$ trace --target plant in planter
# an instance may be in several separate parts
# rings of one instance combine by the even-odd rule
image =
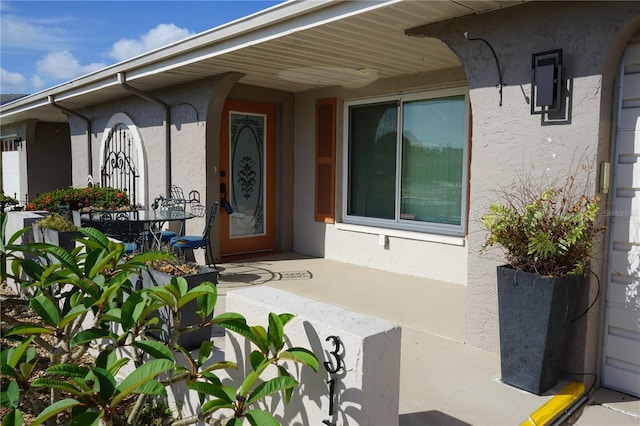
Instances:
[[[147,269],[141,272],[142,276],[142,287],[150,289],[164,285],[177,277],[185,278],[188,290],[195,288],[203,282],[211,282],[217,285],[218,279],[218,271],[212,267],[198,265],[193,262],[185,262],[178,258],[172,257],[150,261],[146,263]],[[190,349],[198,348],[202,341],[211,339],[214,330],[211,324],[205,324],[208,318],[201,317],[198,313],[198,307],[195,300],[190,302],[182,309],[181,318],[181,332],[177,343],[181,346]],[[170,312],[170,306],[157,311],[160,321],[158,338],[163,341],[168,342],[174,325],[172,320],[178,312]]]
[[[563,180],[540,186],[533,184],[533,178],[523,178],[503,191],[502,201],[493,203],[482,220],[482,225],[489,232],[483,250],[495,245],[500,246],[504,251],[508,264],[497,268],[501,366],[502,381],[540,395],[557,383],[569,334],[578,292],[591,258],[594,237],[605,229],[595,225],[599,199],[596,195],[588,195],[590,166],[579,167],[582,181],[576,172]]]
[[[33,224],[34,241],[39,242],[43,242],[59,246],[69,252],[75,247],[75,239],[82,235],[73,223],[57,213],[51,213]]]

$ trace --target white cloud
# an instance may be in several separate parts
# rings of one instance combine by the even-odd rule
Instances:
[[[47,78],[55,80],[65,80],[74,78],[105,67],[107,65],[103,63],[93,63],[85,65],[80,64],[76,58],[68,51],[62,51],[58,52],[53,52],[48,54],[36,63],[38,75],[44,79]]]
[[[114,43],[109,55],[118,61],[124,60],[150,51],[195,34],[187,29],[180,28],[173,24],[160,24],[147,33],[138,39],[122,39]]]
[[[2,25],[2,43],[3,49],[25,49],[45,51],[54,48],[61,48],[69,43],[69,37],[64,27],[65,21],[51,21],[30,19],[10,14],[3,14],[1,21]]]
[[[47,82],[44,80],[38,75],[34,74],[30,79],[31,85],[34,89],[39,90],[43,89],[47,86]]]
[[[25,93],[26,89],[26,78],[22,74],[8,71],[0,67],[0,92],[4,94],[9,94],[11,93],[16,94]]]

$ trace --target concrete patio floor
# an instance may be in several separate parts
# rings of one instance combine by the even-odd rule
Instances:
[[[330,260],[287,253],[217,265],[221,271],[218,288],[220,294],[219,309],[224,309],[225,292],[256,285],[267,285],[302,296],[396,323],[402,327],[402,345],[399,424],[403,426],[432,425],[519,425],[570,382],[565,378],[544,395],[538,396],[515,388],[500,382],[500,364],[499,355],[465,345],[463,341],[464,327],[466,287],[366,268]],[[593,393],[581,409],[562,423],[584,426],[607,425],[640,425],[640,399],[602,388]]]

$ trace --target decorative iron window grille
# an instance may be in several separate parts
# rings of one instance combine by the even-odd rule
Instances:
[[[104,155],[102,163],[101,174],[101,185],[119,189],[127,193],[132,205],[138,205],[137,195],[138,193],[139,177],[137,152],[133,138],[127,126],[121,124],[112,128],[109,136],[105,143]]]

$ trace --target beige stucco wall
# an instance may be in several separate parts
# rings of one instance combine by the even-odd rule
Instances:
[[[171,183],[183,188],[186,197],[191,190],[199,191],[201,203],[210,206],[213,201],[219,199],[219,134],[220,114],[225,100],[229,98],[276,104],[278,128],[276,136],[276,207],[277,249],[281,251],[291,250],[293,245],[293,200],[293,94],[238,84],[243,75],[231,73],[150,93],[170,106],[171,155]],[[165,195],[168,183],[167,174],[164,109],[160,104],[135,96],[128,96],[124,90],[122,99],[93,106],[78,112],[91,120],[92,177],[95,183],[100,183],[101,146],[109,129],[124,115],[135,125],[136,136],[142,141],[144,188],[144,198],[138,202],[147,208],[159,194]],[[86,138],[86,121],[70,115],[73,155],[73,186],[82,187],[87,185],[88,153]],[[205,224],[205,218],[196,218],[186,222],[186,233],[199,235]],[[196,260],[204,261],[203,251],[196,251]],[[216,239],[213,243],[216,256],[219,252]],[[218,225],[216,220],[214,224],[214,240]]]
[[[342,87],[306,92],[296,95],[296,116],[295,187],[294,250],[298,252],[384,270],[458,284],[466,284],[467,247],[465,238],[454,238],[346,225],[339,223],[342,206],[343,128],[342,104],[348,100],[397,93],[401,91],[418,91],[449,87],[466,87],[466,80],[463,70],[458,68],[396,78],[382,79],[363,87],[354,88]],[[329,225],[314,221],[315,112],[316,99],[338,97],[336,187],[336,224]],[[386,246],[380,244],[380,235],[389,238]]]
[[[613,140],[611,136],[616,74],[622,48],[638,28],[640,5],[636,2],[541,2],[510,8],[497,12],[438,24],[422,29],[424,34],[442,39],[460,58],[469,80],[473,120],[473,140],[470,189],[469,245],[465,342],[492,351],[498,351],[498,324],[495,267],[505,260],[497,249],[482,255],[479,250],[486,236],[479,222],[488,205],[496,198],[496,189],[517,179],[524,170],[533,170],[533,177],[567,175],[580,162],[589,161],[596,167],[602,161],[610,161]],[[572,371],[597,371],[599,367],[605,278],[606,244],[603,236],[597,245],[592,266],[594,274],[583,290],[576,312],[584,310],[597,294],[600,285],[600,301],[574,327],[574,336],[570,344],[566,366]],[[541,115],[530,115],[531,54],[563,48],[563,69],[568,80],[570,113],[564,120],[551,124],[543,122]],[[495,61],[487,46],[481,42],[464,39],[465,31],[472,37],[481,37],[490,42],[497,54],[504,81],[503,104],[499,107],[498,76]],[[587,190],[592,193],[597,192],[597,171]],[[601,194],[603,210],[608,202],[608,194]]]

